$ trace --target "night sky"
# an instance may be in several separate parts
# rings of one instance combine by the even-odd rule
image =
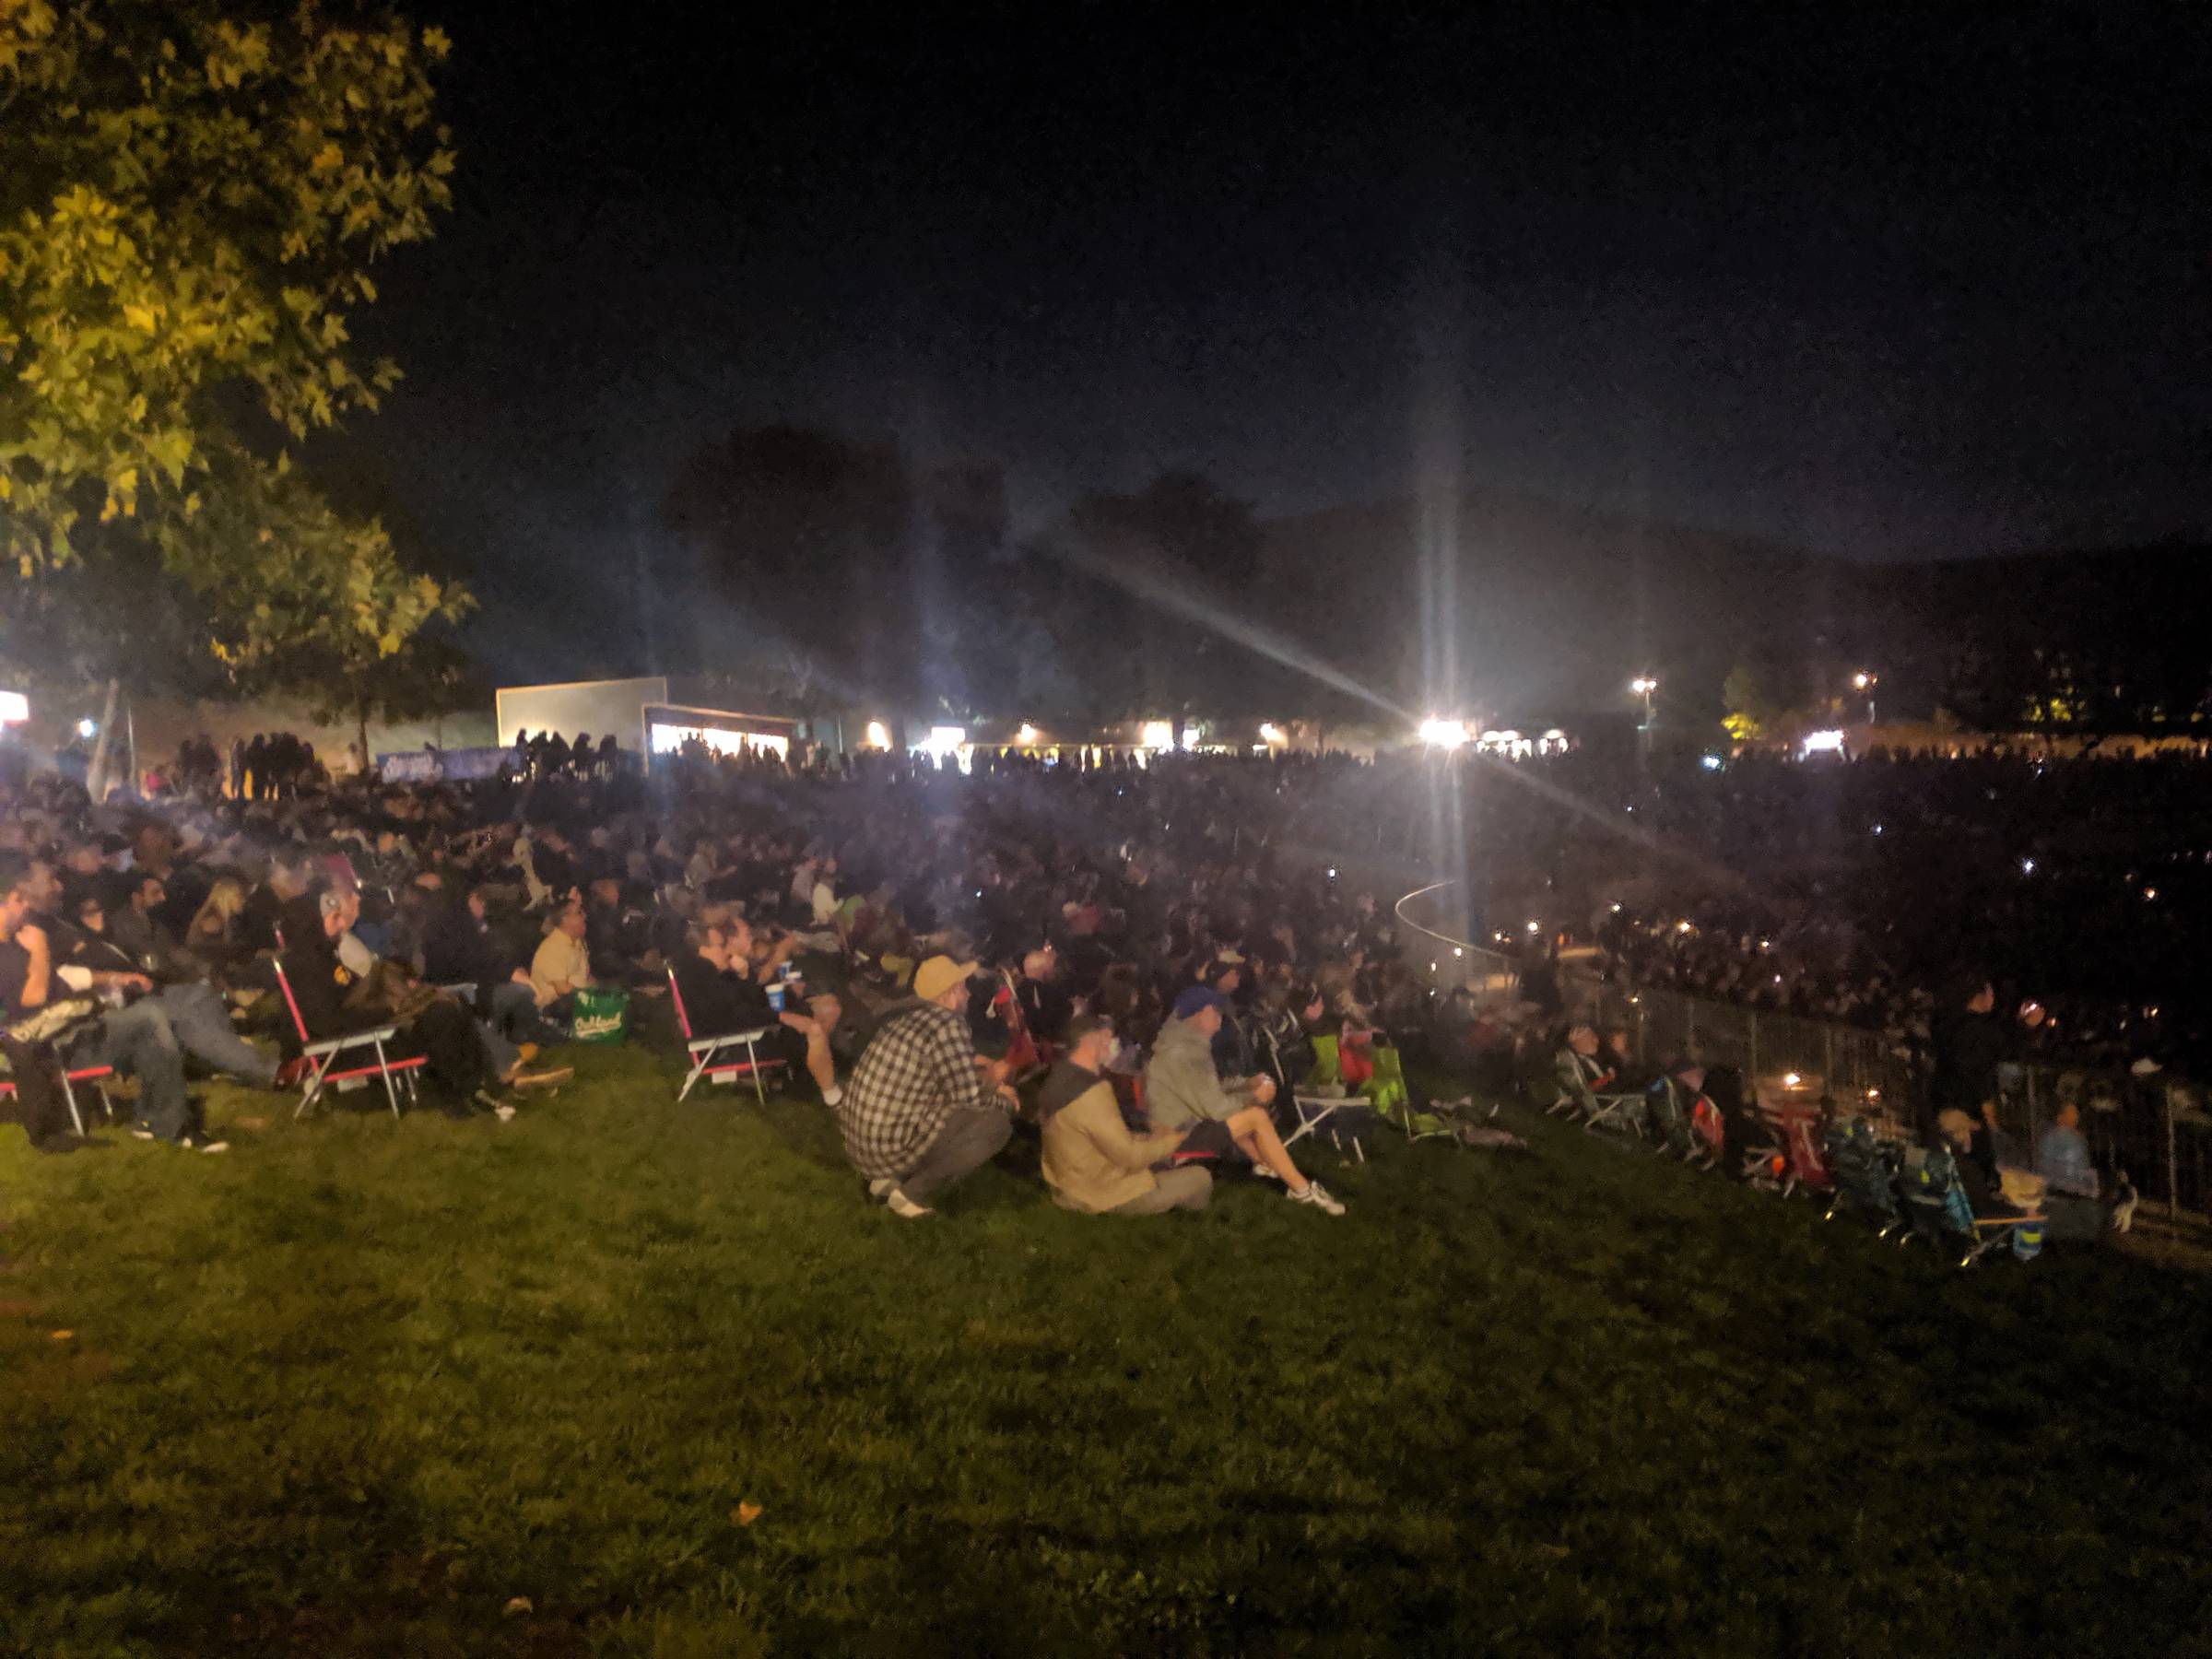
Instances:
[[[1194,465],[1273,514],[1408,493],[1423,456],[1453,455],[1465,477],[1867,558],[2137,541],[2209,530],[2212,28],[2192,6],[2046,8],[2039,20],[1947,6],[1822,25],[1783,6],[1755,23],[1648,18],[1580,25],[1549,7],[1422,25],[1387,18],[1065,7],[973,23],[822,4],[767,8],[491,6],[414,8],[457,41],[444,101],[461,154],[457,207],[433,243],[401,254],[360,336],[401,359],[407,384],[347,446],[423,531],[465,556],[500,628],[655,566],[665,483],[684,454],[736,424],[779,418],[900,439],[918,459],[982,453],[1006,464],[1024,527],[1045,524],[1076,493]]]

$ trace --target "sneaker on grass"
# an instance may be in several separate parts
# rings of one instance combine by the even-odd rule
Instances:
[[[475,1093],[472,1103],[473,1112],[488,1112],[503,1124],[512,1121],[516,1114],[515,1106],[487,1088],[478,1088]]]
[[[212,1137],[205,1131],[186,1131],[174,1144],[184,1149],[204,1154],[220,1154],[229,1151],[229,1141]]]
[[[1254,1162],[1252,1167],[1252,1172],[1256,1178],[1279,1183],[1283,1182],[1283,1177],[1265,1162]]]
[[[874,1201],[882,1202],[896,1186],[896,1182],[890,1178],[876,1178],[867,1182],[866,1190],[869,1197]]]
[[[886,1194],[886,1202],[891,1213],[902,1218],[912,1219],[934,1215],[933,1210],[908,1198],[900,1189],[893,1184]]]
[[[1345,1206],[1332,1196],[1318,1182],[1310,1181],[1302,1191],[1288,1191],[1287,1195],[1291,1202],[1315,1206],[1327,1215],[1340,1217],[1346,1213]]]

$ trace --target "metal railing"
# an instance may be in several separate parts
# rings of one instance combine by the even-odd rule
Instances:
[[[1761,1096],[1787,1092],[1815,1100],[1824,1096],[1879,1123],[1887,1135],[1916,1138],[1927,1088],[1926,1056],[1916,1045],[1881,1032],[1687,995],[1670,989],[1574,979],[1564,985],[1571,1015],[1607,1030],[1624,1030],[1638,1063],[1656,1067],[1684,1056],[1734,1065]],[[2124,1170],[2146,1205],[2202,1222],[2212,1218],[2212,1117],[2203,1088],[2171,1077],[2033,1062],[2000,1065],[1996,1107],[2000,1156],[2008,1162],[2031,1163],[2036,1144],[2063,1104],[2076,1104],[2094,1158],[2109,1178]],[[1472,930],[1445,880],[1409,892],[1396,902],[1407,960],[1437,988],[1509,993],[1518,982],[1512,960],[1464,936]]]
[[[1880,1032],[1685,995],[1668,989],[1586,982],[1574,989],[1593,1023],[1627,1031],[1638,1062],[1661,1066],[1682,1055],[1735,1066],[1764,1095],[1788,1088],[1808,1099],[1828,1098],[1881,1124],[1888,1134],[1915,1138],[1927,1089],[1927,1059],[1915,1046]],[[2109,1178],[2124,1171],[2146,1205],[2203,1221],[2212,1196],[2212,1119],[2201,1108],[2202,1091],[2171,1077],[2033,1062],[2000,1065],[1996,1105],[2000,1159],[2007,1163],[2031,1164],[2034,1149],[2063,1103],[2076,1104],[2094,1158]]]
[[[1517,968],[1509,957],[1461,936],[1473,930],[1466,924],[1463,909],[1451,904],[1445,893],[1463,885],[1455,879],[1432,883],[1400,897],[1393,912],[1410,935],[1400,940],[1410,964],[1432,984],[1441,992],[1465,987],[1482,994],[1512,991],[1518,982]]]

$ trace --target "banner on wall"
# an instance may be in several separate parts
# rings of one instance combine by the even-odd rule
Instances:
[[[498,747],[437,749],[426,748],[376,756],[377,769],[385,782],[397,782],[481,780],[496,776],[501,765],[512,761],[512,750]]]

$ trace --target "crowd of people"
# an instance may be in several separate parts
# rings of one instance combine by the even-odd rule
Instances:
[[[519,731],[512,746],[512,775],[528,781],[570,778],[615,777],[621,769],[621,753],[618,738],[611,731],[594,739],[590,732],[579,732],[572,741],[549,729],[533,733],[525,729]]]
[[[756,1030],[752,1052],[819,1096],[871,1195],[903,1217],[1030,1132],[1056,1200],[1086,1211],[1187,1207],[1230,1170],[1332,1214],[1339,1206],[1297,1166],[1288,1100],[1322,1046],[1352,1071],[1375,1041],[1441,1045],[1447,1058],[1507,1083],[1578,1049],[1548,965],[1526,963],[1532,1004],[1501,1021],[1466,987],[1441,998],[1403,949],[1391,907],[1423,832],[1465,834],[1494,881],[1540,892],[1555,922],[1582,909],[1612,971],[1702,994],[1890,1030],[1939,1062],[1958,996],[1883,958],[1906,923],[1864,924],[1866,844],[1908,846],[1958,833],[1961,812],[2037,775],[2025,762],[1867,761],[1819,771],[1753,761],[1635,784],[1618,810],[1672,843],[1741,860],[1740,877],[1662,903],[1649,893],[1680,866],[1568,804],[1600,800],[1585,757],[1533,763],[1545,789],[1421,759],[1118,757],[1088,766],[979,754],[972,776],[944,761],[759,753],[675,763],[649,777],[599,762],[606,747],[535,735],[498,780],[384,786],[252,762],[157,802],[90,802],[70,779],[49,773],[15,784],[0,811],[0,981],[20,1114],[41,1146],[68,1148],[67,1087],[41,1088],[39,1075],[108,1067],[135,1080],[138,1132],[214,1151],[190,1078],[211,1070],[260,1088],[318,1085],[316,1047],[367,1027],[393,1027],[423,1096],[450,1113],[512,1118],[524,1090],[562,1081],[558,1047],[607,997],[648,1014],[666,998],[692,1037]],[[1800,867],[1808,836],[1779,826],[1818,808],[1832,823],[1879,809],[1849,859]],[[2088,830],[2043,813],[2032,860],[2089,856]],[[2007,1053],[2050,1041],[2051,1010],[2027,1002]],[[1967,795],[1950,777],[1916,803],[1911,782],[1926,766],[1973,766]],[[2180,787],[2162,765],[2141,775],[2154,792]],[[2053,795],[2092,810],[2096,794],[2071,785]],[[1601,899],[1619,880],[1642,884],[1641,897]]]
[[[1052,1196],[1075,1210],[1141,1213],[1205,1204],[1215,1178],[1234,1171],[1324,1215],[1343,1209],[1287,1146],[1288,1096],[1312,1063],[1316,1037],[1353,1057],[1393,1018],[1420,1027],[1425,997],[1396,948],[1388,907],[1315,855],[1371,809],[1372,769],[1347,760],[1115,760],[1089,767],[981,757],[975,772],[882,758],[796,767],[758,756],[653,780],[600,771],[386,787],[368,780],[271,794],[202,792],[95,806],[66,778],[33,778],[0,807],[0,992],[18,1115],[44,1148],[81,1146],[66,1113],[65,1074],[104,1067],[135,1080],[135,1131],[178,1147],[218,1152],[192,1081],[206,1071],[275,1090],[316,1083],[315,1046],[364,1029],[394,1028],[386,1054],[411,1062],[421,1098],[453,1115],[513,1117],[526,1089],[563,1079],[558,1049],[594,997],[681,1009],[691,1035],[759,1030],[752,1053],[787,1070],[832,1112],[865,1190],[896,1215],[913,1218],[1018,1134],[1033,1135]]]
[[[1506,780],[1468,793],[1467,820],[1479,870],[1515,909],[1543,907],[1547,925],[1604,947],[1618,972],[1635,982],[1878,1030],[1924,1050],[1942,983],[1965,961],[1987,969],[2007,1006],[2032,1001],[2046,1017],[2020,1037],[2021,1056],[2072,1066],[2212,1076],[2212,1011],[2187,994],[2195,940],[2212,919],[2212,765],[2193,756],[2041,759],[2026,754],[1887,756],[1853,759],[1693,758],[1643,777],[1635,765],[1583,753],[1523,763],[1514,770],[1593,810]]]

